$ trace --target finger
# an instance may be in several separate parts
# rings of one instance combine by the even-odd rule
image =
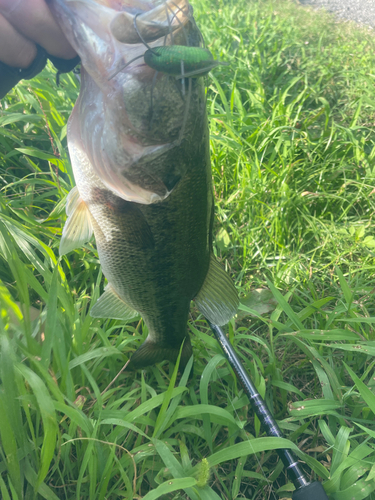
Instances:
[[[30,66],[37,54],[37,49],[35,44],[16,31],[16,30],[0,13],[0,61],[12,67],[22,68],[26,68]]]
[[[0,12],[23,36],[40,45],[50,54],[57,57],[68,59],[75,57],[76,53],[65,37],[62,31],[54,19],[45,1],[46,0],[0,0]]]

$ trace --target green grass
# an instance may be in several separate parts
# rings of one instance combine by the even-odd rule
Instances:
[[[196,18],[214,56],[232,64],[218,67],[207,81],[212,153],[212,168],[216,194],[215,251],[230,272],[243,297],[242,312],[228,327],[229,337],[289,441],[266,438],[208,327],[194,308],[189,326],[195,355],[194,377],[188,382],[188,369],[179,380],[173,366],[166,363],[131,375],[122,373],[110,384],[148,332],[142,321],[127,324],[90,318],[87,311],[103,289],[103,279],[93,243],[59,260],[57,251],[65,218],[64,199],[74,183],[66,147],[66,123],[78,93],[78,84],[73,75],[62,76],[60,89],[55,86],[54,72],[48,69],[32,81],[24,81],[3,100],[0,112],[0,174],[2,182],[0,220],[0,497],[5,500],[56,499],[110,500],[138,498],[243,499],[290,498],[293,490],[274,449],[288,445],[311,467],[311,479],[320,479],[332,500],[375,498],[375,384],[374,380],[375,352],[375,235],[373,215],[375,206],[375,40],[369,33],[282,1],[245,1],[203,0],[194,4]],[[249,291],[269,287],[273,297],[261,295],[261,306],[272,311],[259,317],[259,305]]]

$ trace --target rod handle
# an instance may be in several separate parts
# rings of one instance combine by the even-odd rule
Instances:
[[[327,495],[321,483],[317,481],[309,484],[295,491],[292,496],[292,500],[329,500]]]

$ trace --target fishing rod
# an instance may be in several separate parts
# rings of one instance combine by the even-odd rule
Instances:
[[[269,436],[284,438],[283,434],[263,399],[258,392],[249,375],[243,366],[233,347],[221,328],[206,319],[221,347],[228,361],[235,373],[245,392],[249,399],[252,408]],[[319,481],[310,482],[305,476],[297,456],[290,449],[280,449],[276,450],[286,469],[286,470],[296,489],[292,497],[293,500],[328,500],[328,497]]]

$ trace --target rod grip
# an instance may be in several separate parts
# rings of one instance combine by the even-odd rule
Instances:
[[[292,496],[292,500],[328,500],[328,497],[321,483],[316,481],[295,491]]]

